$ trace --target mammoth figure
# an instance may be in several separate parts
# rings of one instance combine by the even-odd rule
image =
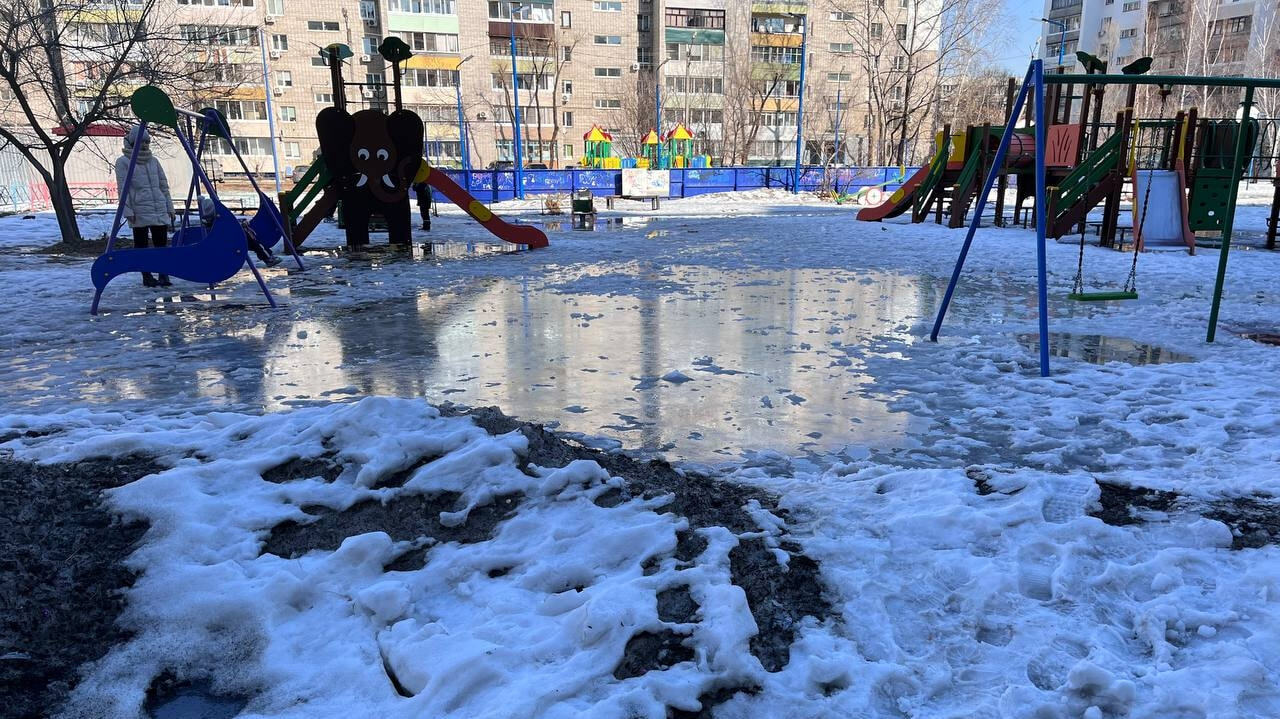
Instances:
[[[406,110],[399,110],[387,115],[378,110],[366,109],[349,115],[345,110],[331,107],[321,110],[316,119],[321,155],[332,176],[329,188],[320,202],[326,215],[337,202],[341,202],[348,247],[359,247],[368,244],[370,216],[376,211],[386,218],[390,244],[410,244],[411,238],[409,188],[422,161],[424,126],[418,115]]]

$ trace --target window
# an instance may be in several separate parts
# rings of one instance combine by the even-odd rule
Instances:
[[[531,90],[536,86],[541,90],[550,90],[552,78],[544,74],[535,75],[522,74],[517,76],[519,90]],[[501,74],[495,73],[491,75],[492,90],[503,90],[510,87],[511,76],[505,73]]]
[[[296,141],[287,141],[283,143],[286,157],[291,158],[301,158],[300,143]]]
[[[751,20],[751,32],[772,34],[781,33],[802,33],[802,23],[799,18],[792,16],[753,16]]]
[[[880,39],[883,35],[883,24],[878,22],[869,23],[869,36],[873,39]]]
[[[621,68],[611,67],[596,67],[594,70],[594,76],[598,78],[618,78],[622,76],[622,72]]]
[[[459,49],[459,35],[453,34],[422,32],[402,32],[401,37],[415,52],[438,53],[457,53]],[[509,43],[504,41],[502,54],[507,54],[509,50]],[[518,41],[517,50],[521,49]]]
[[[376,90],[381,91],[377,86],[385,85],[386,81],[385,76],[380,73],[366,73],[365,85],[373,87]]]
[[[265,102],[259,101],[216,100],[214,106],[219,111],[229,120],[247,120],[260,121],[268,119]]]
[[[564,157],[569,158],[574,157],[573,146],[572,144],[564,144]]]
[[[759,88],[759,93],[765,97],[798,97],[800,84],[798,80],[777,80],[775,81],[765,81],[760,83]]]
[[[593,0],[593,11],[602,12],[622,12],[622,3],[618,0]]]
[[[1122,29],[1119,35],[1120,38],[1132,38],[1136,36],[1136,29],[1132,28],[1128,28],[1126,29]]]
[[[388,0],[388,10],[392,12],[441,15],[456,15],[456,0]]]
[[[562,91],[564,94],[573,95],[573,85],[572,81],[565,80],[562,85]]]
[[[828,81],[835,83],[848,83],[852,81],[852,73],[846,72],[838,72],[834,73],[828,73]]]
[[[906,24],[900,23],[895,27],[896,36],[897,41],[906,41],[908,36],[908,29]]]
[[[560,17],[560,26],[563,28],[572,28],[572,13],[569,11],[562,11]]]
[[[574,115],[572,111],[564,111],[562,114],[562,126],[568,127],[572,127],[574,123],[573,120]]]
[[[281,34],[271,34],[271,49],[274,50],[283,52],[288,50],[289,48],[287,35]]]
[[[195,25],[180,25],[180,34],[185,41],[195,44],[228,47],[255,47],[259,45],[259,36],[256,28]]]
[[[562,49],[562,61],[567,63],[572,61],[573,54],[573,50],[572,46],[563,46]]]
[[[309,20],[307,23],[307,29],[311,31],[319,31],[336,32],[340,29],[338,21],[329,21]]]
[[[288,88],[293,86],[291,71],[287,70],[277,70],[275,73],[275,86],[283,88]]]
[[[458,87],[459,72],[455,70],[431,69],[407,69],[402,76],[402,80],[405,86],[417,87],[450,88]]]
[[[1125,2],[1122,8],[1122,12],[1126,12],[1139,10],[1141,6],[1140,0],[1133,0],[1129,2]]]
[[[670,91],[678,93],[701,94],[723,94],[723,79],[718,77],[701,77],[667,76],[666,81],[666,88]]]
[[[752,46],[750,52],[751,62],[786,64],[799,64],[802,54],[800,48],[768,46]]]
[[[722,110],[714,109],[690,109],[687,114],[687,118],[686,123],[699,125],[714,124],[722,124]]]
[[[678,43],[667,43],[667,57],[671,60],[678,60],[682,59],[694,62],[719,62],[724,60],[724,46],[720,45],[688,44]]]
[[[285,15],[285,0],[266,0],[266,14],[274,16]]]
[[[554,126],[554,111],[550,108],[538,108],[531,105],[522,105],[520,119],[522,124],[527,124],[545,126]],[[515,118],[510,105],[499,105],[493,107],[493,123],[501,125],[507,125],[514,124]]]
[[[725,10],[667,7],[664,14],[664,20],[666,27],[686,28],[725,29]]]
[[[363,39],[363,53],[371,56],[378,53],[378,47],[380,43],[380,37],[365,36]]]
[[[765,127],[775,128],[790,127],[795,127],[797,115],[795,112],[766,112],[761,114],[761,124]]]
[[[242,155],[267,156],[272,155],[271,139],[267,137],[237,137],[234,141],[236,150]],[[233,154],[230,146],[224,138],[210,138],[209,148],[210,154],[227,156]]]
[[[545,142],[525,141],[522,159],[526,162],[543,161],[553,159],[556,146],[553,142]],[[514,145],[513,141],[505,139],[495,140],[495,147],[499,160],[513,161],[513,153]]]
[[[551,46],[550,41],[531,38],[521,38],[517,37],[515,45],[515,52],[520,57],[543,58],[550,56]],[[499,57],[509,57],[511,50],[509,37],[490,36],[490,54]]]
[[[648,32],[652,30],[651,16],[647,15],[637,15],[637,30],[640,32]]]
[[[653,53],[651,47],[641,46],[637,48],[637,63],[646,67],[651,66],[653,62]]]
[[[593,105],[595,109],[621,109],[622,105],[620,99],[614,98],[604,98],[598,97],[594,99]]]
[[[332,93],[326,92],[317,92],[312,95],[314,100],[317,104],[328,105],[333,105],[333,97]]]
[[[202,6],[215,7],[228,7],[232,6],[243,7],[254,7],[254,0],[177,0],[178,5]]]
[[[831,53],[842,54],[848,54],[854,51],[854,43],[829,43],[829,50]]]
[[[310,64],[314,67],[328,67],[328,61],[327,57],[317,56],[310,56]]]
[[[554,18],[553,9],[553,2],[549,0],[526,0],[517,8],[514,19],[518,22],[552,23]],[[489,18],[495,20],[508,20],[512,18],[511,9],[511,3],[506,0],[490,0],[488,4]]]
[[[897,70],[905,70],[907,65],[906,62],[907,57],[900,55],[892,57],[892,69]]]
[[[283,122],[297,122],[297,111],[295,106],[281,106],[281,117]]]
[[[830,14],[830,20],[840,22],[845,22],[852,21],[856,19],[855,13],[842,11],[832,11]]]
[[[455,105],[418,105],[407,107],[420,117],[424,122],[435,123],[443,123],[456,124],[458,119],[457,114],[457,109]]]
[[[599,45],[621,45],[622,39],[620,35],[594,35],[594,44]]]

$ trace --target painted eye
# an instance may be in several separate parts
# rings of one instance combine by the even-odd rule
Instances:
[[[362,160],[368,160],[370,156],[369,150],[363,148],[358,150],[357,157]]]
[[[377,152],[377,158],[384,161],[388,159],[389,155],[388,151],[385,149],[379,149]]]

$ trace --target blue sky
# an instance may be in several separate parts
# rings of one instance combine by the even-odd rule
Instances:
[[[1006,0],[1011,31],[1009,42],[998,61],[1006,69],[1020,73],[1025,71],[1030,56],[1031,46],[1039,37],[1041,23],[1031,18],[1038,18],[1043,12],[1043,3],[1039,0]]]

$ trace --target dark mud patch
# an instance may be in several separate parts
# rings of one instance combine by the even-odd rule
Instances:
[[[1269,497],[1239,497],[1213,500],[1207,502],[1166,491],[1098,482],[1101,492],[1098,504],[1088,513],[1113,526],[1125,526],[1138,525],[1173,515],[1196,515],[1224,523],[1231,531],[1233,537],[1232,550],[1239,550],[1280,544],[1280,500]]]
[[[314,518],[303,523],[288,521],[273,527],[262,552],[293,559],[315,550],[336,550],[346,538],[377,531],[386,532],[394,541],[414,541],[417,547],[396,558],[387,568],[391,570],[410,570],[422,568],[429,545],[440,542],[474,543],[491,539],[498,524],[516,511],[520,497],[516,495],[499,496],[488,505],[472,508],[463,524],[448,527],[439,521],[440,513],[462,511],[461,494],[442,493],[434,495],[403,494],[384,502],[373,500],[361,502],[341,512],[321,507],[307,507],[303,510]]]
[[[147,530],[145,522],[124,523],[103,507],[101,492],[165,469],[147,458],[129,457],[89,460],[66,464],[36,464],[0,458],[0,689],[6,717],[21,719],[50,716],[79,680],[78,667],[105,655],[110,648],[130,635],[115,623],[125,603],[120,591],[132,585],[135,576],[121,564]]]
[[[663,670],[684,661],[693,661],[695,654],[692,648],[683,645],[684,638],[669,629],[659,632],[645,632],[636,634],[629,639],[619,665],[614,669],[613,676],[620,680],[641,676],[649,671]]]
[[[681,585],[663,590],[657,594],[657,604],[658,616],[661,621],[673,623],[691,623],[695,621],[699,605],[693,597],[687,585]]]
[[[335,460],[336,455],[331,453],[315,458],[305,458],[295,457],[262,473],[261,477],[265,481],[277,484],[316,477],[321,477],[327,482],[331,483],[337,480],[344,470],[343,466]]]
[[[622,454],[609,453],[569,442],[541,427],[506,417],[496,408],[465,409],[447,406],[441,408],[445,414],[470,416],[480,426],[495,435],[519,430],[530,442],[524,462],[545,467],[561,467],[580,459],[595,461],[613,475],[624,479],[623,498],[670,496],[673,500],[664,508],[689,520],[690,531],[680,532],[674,558],[681,563],[695,563],[708,544],[696,529],[721,526],[737,534],[760,530],[744,509],[753,500],[785,521],[788,514],[777,507],[777,498],[762,490],[693,473],[681,472],[662,460],[641,461]],[[746,540],[730,552],[731,580],[744,590],[760,633],[750,643],[751,651],[767,670],[777,672],[788,664],[797,626],[806,615],[823,621],[835,613],[824,593],[817,563],[802,554],[798,545],[785,539],[780,546],[789,556],[788,566],[783,566],[763,540]],[[642,634],[632,638],[614,675],[636,676],[632,672],[663,667],[670,658],[682,656],[670,636],[662,634]],[[677,590],[660,599],[660,611],[686,622],[696,621],[697,606],[691,597],[681,597]],[[704,712],[740,691],[756,691],[753,686],[723,687],[704,704]]]

